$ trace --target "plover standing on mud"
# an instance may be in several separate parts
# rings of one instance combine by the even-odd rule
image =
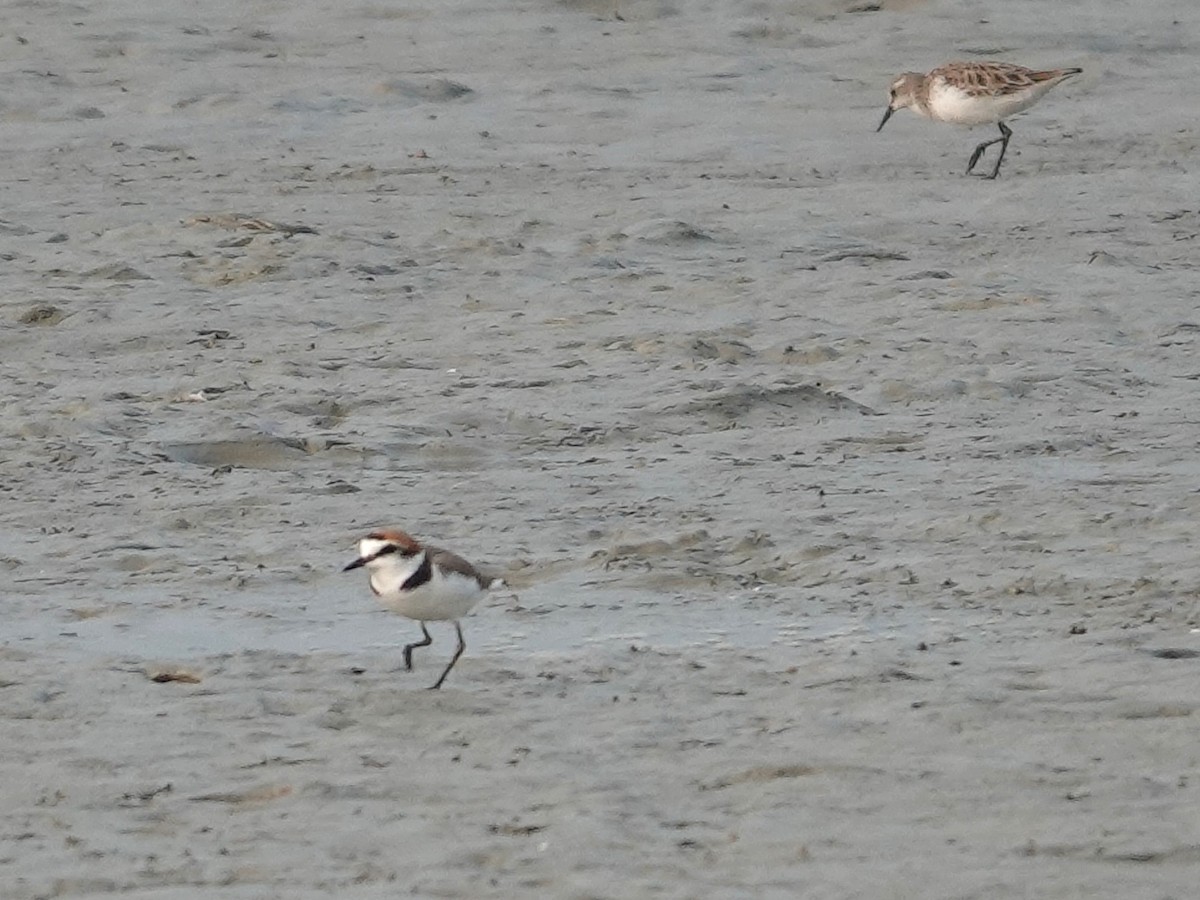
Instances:
[[[466,648],[460,622],[490,589],[503,584],[502,580],[484,575],[464,559],[446,550],[420,543],[404,532],[393,528],[371,532],[359,541],[357,558],[344,567],[343,572],[365,567],[370,575],[369,585],[380,604],[392,611],[420,623],[424,639],[404,646],[403,657],[406,670],[412,670],[412,650],[433,643],[425,623],[431,621],[453,621],[459,643],[449,663],[431,689],[438,689]]]
[[[993,170],[986,178],[993,179],[997,176],[1012,133],[1003,120],[1028,108],[1065,79],[1082,71],[1079,67],[1038,71],[1012,64],[997,62],[952,62],[934,69],[927,74],[908,72],[897,77],[891,87],[889,105],[876,131],[880,131],[897,109],[908,108],[929,119],[967,125],[997,123],[1002,136],[979,144],[971,155],[966,172],[970,173],[986,148],[998,142],[1002,145]]]

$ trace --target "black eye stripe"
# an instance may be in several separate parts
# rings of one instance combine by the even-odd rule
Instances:
[[[403,547],[396,544],[386,544],[371,555],[370,559],[374,560],[386,555],[393,554],[398,554],[405,558],[409,558],[416,555],[418,551]]]

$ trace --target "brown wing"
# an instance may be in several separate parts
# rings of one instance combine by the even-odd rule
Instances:
[[[471,564],[461,557],[449,551],[439,548],[426,545],[425,549],[432,563],[441,567],[448,571],[457,573],[476,580],[480,587],[486,590],[491,584],[493,579],[480,572]]]
[[[954,62],[941,67],[937,71],[944,79],[970,95],[989,94],[1009,95],[1023,92],[1039,85],[1060,80],[1083,70],[1077,69],[1061,69],[1037,71],[1013,64],[997,62]]]

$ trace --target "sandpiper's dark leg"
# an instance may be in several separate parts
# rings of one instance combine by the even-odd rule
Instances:
[[[991,174],[987,177],[990,179],[996,179],[1010,139],[1013,134],[1003,121],[998,123],[999,128],[1003,135],[1003,140],[997,161]]]
[[[460,623],[456,620],[454,623],[458,638],[458,644],[455,653],[437,681],[428,689],[433,690],[439,689],[445,679],[465,650],[465,642],[461,628]]]
[[[970,174],[972,170],[986,149],[996,143],[1002,143],[1000,154],[1001,161],[1012,133],[1002,121],[998,123],[1001,133],[1001,137],[980,143],[975,149],[969,160],[966,173]],[[987,178],[995,178],[999,170],[999,159],[993,171]]]
[[[412,652],[415,648],[428,646],[432,643],[432,639],[427,630],[425,623],[421,622],[421,629],[425,640],[408,644],[404,647],[403,656],[406,670],[412,671]]]

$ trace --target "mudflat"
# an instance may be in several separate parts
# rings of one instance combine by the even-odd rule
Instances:
[[[1186,898],[1200,879],[1198,708],[1197,278],[1194,89],[1200,63],[1182,28],[1192,4],[864,2],[276,3],[147,4],[121,1],[13,5],[6,18],[0,293],[0,547],[5,629],[0,645],[0,897],[260,898],[377,897]],[[448,547],[508,580],[464,622],[468,650],[440,692],[426,691],[454,647],[451,628],[437,623],[411,674],[397,669],[419,626],[377,608],[360,573],[341,574],[360,534],[388,524]],[[893,77],[958,58],[1085,69],[1020,118],[996,182],[962,175],[971,148],[997,131],[932,124],[904,112],[875,134]]]

